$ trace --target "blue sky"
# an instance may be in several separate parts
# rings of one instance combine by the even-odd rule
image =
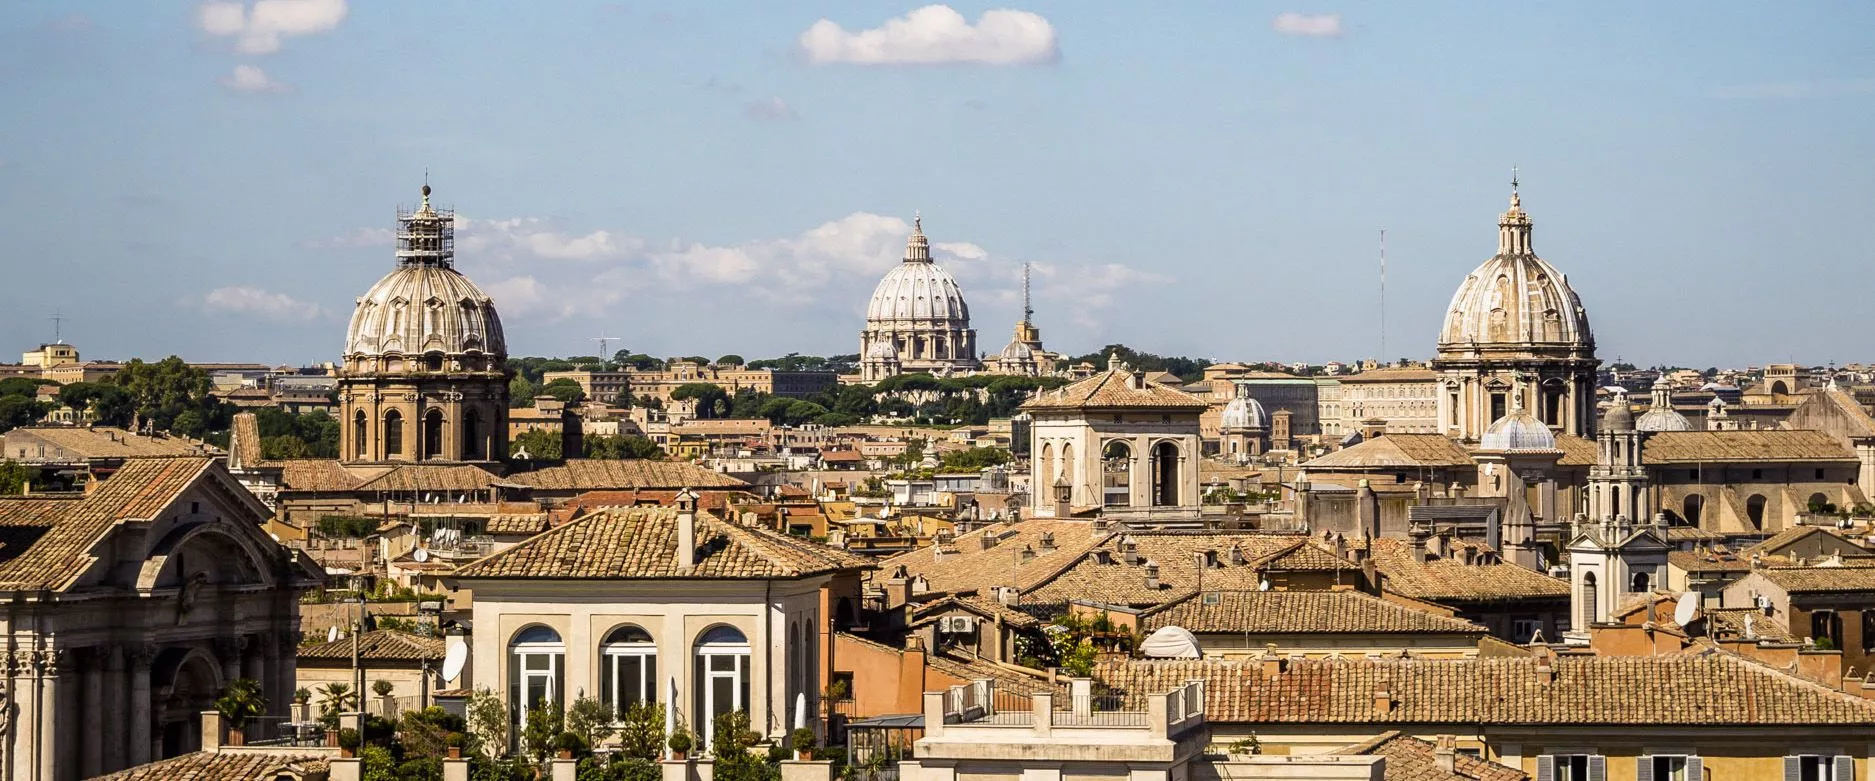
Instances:
[[[337,0],[265,0],[255,3],[8,3],[0,13],[0,236],[6,236],[0,343],[24,348],[48,338],[55,311],[87,356],[307,362],[336,357],[353,299],[392,266],[387,230],[428,172],[439,199],[465,215],[458,265],[497,299],[514,354],[591,353],[593,335],[652,354],[852,353],[871,286],[899,255],[913,209],[968,295],[984,346],[1005,343],[1018,310],[1019,263],[1036,263],[1037,320],[1050,347],[1078,354],[1117,340],[1147,350],[1245,360],[1350,360],[1378,353],[1377,230],[1389,232],[1388,357],[1427,357],[1452,289],[1492,251],[1512,164],[1520,166],[1538,252],[1564,270],[1587,305],[1603,358],[1696,365],[1875,360],[1865,335],[1875,299],[1859,288],[1875,258],[1864,235],[1875,212],[1875,3],[1458,4],[1454,3],[955,3],[949,10],[891,3],[344,3]]]

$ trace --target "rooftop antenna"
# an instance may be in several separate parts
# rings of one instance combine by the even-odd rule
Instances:
[[[1385,236],[1386,232],[1383,227],[1379,232],[1380,304],[1379,308],[1380,330],[1380,354],[1379,359],[1382,365],[1385,365],[1387,351],[1386,340],[1386,245]]]
[[[62,324],[63,318],[61,312],[55,311],[55,314],[50,318],[55,327],[55,344],[63,344],[62,335]]]
[[[1022,268],[1023,321],[1025,323],[1030,323],[1033,313],[1030,286],[1030,263],[1025,261]]]
[[[594,341],[598,344],[600,353],[599,357],[601,362],[605,362],[610,360],[608,353],[609,343],[619,338],[617,337],[611,337],[602,336],[589,338],[590,341]]]

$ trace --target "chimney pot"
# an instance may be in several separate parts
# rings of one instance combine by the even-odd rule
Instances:
[[[1392,712],[1394,705],[1393,698],[1389,690],[1382,689],[1374,692],[1374,707],[1377,713],[1384,715],[1388,715]]]
[[[1435,765],[1448,774],[1456,774],[1455,761],[1456,754],[1455,737],[1451,735],[1439,735],[1436,740],[1434,756]]]

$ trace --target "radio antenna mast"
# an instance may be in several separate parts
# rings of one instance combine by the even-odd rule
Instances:
[[[600,337],[593,337],[588,340],[597,342],[600,354],[598,357],[602,363],[611,360],[611,356],[606,353],[610,342],[619,338],[602,336]]]
[[[1379,318],[1380,334],[1380,354],[1379,359],[1380,365],[1385,365],[1387,360],[1386,329],[1386,231],[1383,227],[1379,232],[1379,256],[1380,290]]]

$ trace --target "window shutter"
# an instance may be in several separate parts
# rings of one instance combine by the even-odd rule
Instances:
[[[1553,756],[1544,755],[1538,757],[1537,764],[1536,781],[1554,781],[1554,765],[1555,761]]]
[[[1588,761],[1589,767],[1588,771],[1589,781],[1605,781],[1606,777],[1606,760],[1604,756],[1600,755],[1591,755]]]
[[[1784,781],[1800,781],[1801,777],[1801,757],[1795,756],[1786,756],[1784,764]]]
[[[1636,759],[1636,777],[1637,781],[1654,781],[1654,764],[1652,756],[1643,755]]]
[[[1833,776],[1835,781],[1854,781],[1854,757],[1843,755],[1833,757],[1834,771]]]
[[[1705,777],[1703,767],[1703,758],[1696,756],[1690,756],[1686,758],[1686,781],[1705,781]]]

